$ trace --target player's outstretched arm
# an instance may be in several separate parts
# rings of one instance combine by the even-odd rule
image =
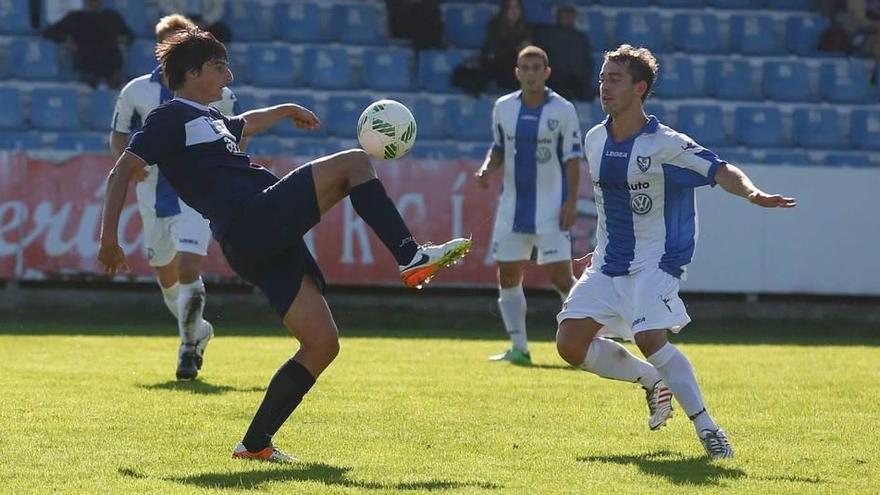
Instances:
[[[740,169],[728,163],[722,163],[718,168],[715,176],[715,180],[723,189],[732,194],[748,199],[750,202],[759,206],[771,208],[777,207],[788,208],[796,206],[796,199],[776,194],[767,194],[756,187],[745,173]]]
[[[108,175],[107,188],[103,206],[100,240],[100,246],[97,259],[105,268],[106,274],[113,275],[120,269],[129,270],[125,260],[125,255],[118,242],[118,227],[120,214],[124,204],[129,184],[134,175],[145,168],[147,164],[139,157],[129,152],[124,152]]]
[[[290,103],[263,108],[251,110],[241,115],[245,120],[245,125],[243,131],[244,136],[250,136],[264,132],[282,120],[288,119],[292,120],[295,126],[302,129],[316,130],[320,128],[321,122],[315,114],[302,106]]]

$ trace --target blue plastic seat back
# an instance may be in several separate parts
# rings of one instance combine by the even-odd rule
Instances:
[[[271,44],[264,45],[253,45],[249,47],[247,53],[249,76],[254,85],[262,86],[288,88],[301,81],[300,75],[301,71],[299,59],[288,46]]]
[[[484,39],[487,24],[497,10],[496,6],[464,4],[446,4],[444,8],[445,32],[447,41],[454,47],[461,48],[481,48]]]
[[[759,99],[759,92],[752,78],[753,70],[748,62],[743,60],[712,59],[706,65],[706,90],[707,94],[723,99],[732,100],[754,100]]]
[[[55,43],[44,39],[16,37],[10,46],[11,54],[11,64],[10,71],[14,77],[31,80],[58,80],[60,75],[58,49]]]
[[[870,80],[868,68],[860,61],[843,60],[823,63],[820,70],[820,94],[824,100],[840,103],[868,103],[871,99]]]
[[[444,98],[422,96],[414,99],[411,109],[418,125],[417,139],[443,139],[447,138],[447,132],[448,124],[446,120],[447,114],[446,108],[448,99]]]
[[[677,129],[691,137],[703,146],[712,147],[723,146],[729,143],[723,128],[723,113],[721,107],[717,105],[683,105],[678,107],[677,116]]]
[[[356,132],[358,120],[364,109],[374,100],[369,97],[361,96],[333,96],[328,99],[327,108],[327,120],[325,123],[327,127],[327,132],[334,136],[342,138],[356,138]]]
[[[852,112],[851,121],[851,134],[854,145],[867,150],[880,150],[880,110],[857,109]]]
[[[842,134],[839,115],[835,110],[827,108],[796,108],[793,114],[793,141],[797,145],[809,148],[826,148],[837,149],[847,146]]]
[[[275,37],[275,9],[267,7],[260,2],[248,1],[237,1],[233,2],[225,2],[223,20],[232,29],[235,42],[246,41],[272,41]]]
[[[0,128],[10,130],[21,130],[25,125],[23,101],[22,95],[18,88],[12,87],[0,87],[0,108],[3,112],[0,112]]]
[[[812,55],[817,53],[819,39],[823,31],[829,27],[830,21],[826,18],[819,15],[799,15],[789,17],[786,21],[786,26],[785,41],[787,50],[792,53],[800,55]]]
[[[134,78],[152,72],[158,64],[155,54],[156,44],[154,40],[144,39],[137,39],[127,47],[127,53],[125,63],[125,71],[129,78]]]
[[[626,12],[616,16],[616,26],[615,35],[616,39],[619,44],[627,43],[634,46],[642,46],[651,47],[654,52],[662,52],[664,47],[663,44],[662,33],[659,15],[652,12]]]
[[[485,141],[488,145],[492,139],[492,123],[491,116],[493,103],[486,99],[480,99],[469,97],[450,98],[448,106],[447,122],[449,123],[449,133],[452,138],[467,141]]]
[[[673,19],[672,40],[673,46],[678,50],[688,53],[697,53],[712,54],[721,52],[722,45],[717,18],[714,14],[676,14]]]
[[[818,95],[811,87],[806,64],[799,60],[785,61],[764,61],[762,72],[762,87],[764,95],[769,99],[776,101],[794,102],[801,101],[814,101],[818,99]]]
[[[322,89],[353,89],[359,85],[355,82],[353,71],[346,50],[340,47],[310,47],[305,52],[303,65],[306,82],[312,87]]]
[[[30,20],[29,0],[3,0],[0,4],[0,34],[4,35],[11,34],[33,34],[35,30],[31,27]]]
[[[345,44],[372,45],[383,44],[387,42],[387,34],[385,30],[385,22],[376,5],[365,3],[356,5],[348,4],[337,4],[332,7],[330,25],[334,33],[334,38]]]
[[[31,109],[30,116],[31,122],[35,128],[46,130],[78,130],[80,126],[80,112],[78,95],[75,89],[69,88],[41,88],[31,91]]]
[[[694,67],[690,57],[661,57],[660,63],[661,71],[653,89],[659,97],[666,98],[682,98],[700,96],[700,91],[696,82],[696,75]]]
[[[386,47],[382,48],[365,50],[364,56],[363,81],[366,88],[382,91],[409,91],[413,89],[412,67],[413,65],[412,50],[408,49]]]
[[[784,54],[778,37],[775,31],[773,18],[766,15],[736,15],[731,18],[730,25],[730,49],[736,52],[751,55],[780,55]]]
[[[277,135],[285,136],[308,137],[314,137],[326,135],[327,120],[323,114],[322,116],[316,106],[316,100],[310,95],[302,93],[285,93],[270,94],[267,99],[267,106],[271,106],[288,103],[296,103],[310,110],[316,114],[322,122],[322,127],[317,130],[306,130],[297,128],[290,119],[284,119],[271,128],[270,132]]]
[[[102,131],[109,131],[114,112],[118,91],[107,89],[97,89],[92,91],[88,98],[87,120],[90,127],[95,130]]]
[[[784,144],[781,112],[779,108],[768,106],[742,106],[735,109],[735,135],[739,143],[748,146],[771,147],[778,147]]]
[[[424,50],[419,52],[418,59],[418,77],[421,88],[434,92],[456,92],[459,90],[450,85],[450,80],[455,69],[465,58],[465,52],[458,50],[449,49],[447,50]]]

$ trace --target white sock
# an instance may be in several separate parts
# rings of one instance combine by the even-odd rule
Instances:
[[[592,340],[589,345],[586,356],[580,368],[605,378],[630,382],[638,382],[645,388],[652,388],[660,379],[658,372],[651,364],[640,359],[631,353],[622,345],[612,340],[600,337]]]
[[[718,428],[707,411],[692,366],[686,357],[671,342],[666,344],[646,359],[654,366],[685,412],[693,422],[698,433],[705,429],[714,430]]]
[[[177,306],[178,302],[179,285],[180,284],[176,283],[168,288],[162,287],[160,283],[160,288],[162,292],[165,305],[173,316],[177,319],[178,317],[178,310]]]
[[[525,353],[529,353],[526,329],[526,317],[527,305],[522,285],[509,288],[499,288],[499,295],[498,303],[504,324],[506,330],[510,337],[513,347]]]
[[[180,283],[177,304],[179,330],[182,344],[195,344],[197,337],[197,332],[202,328],[203,314],[206,296],[204,283],[200,277],[192,283]]]

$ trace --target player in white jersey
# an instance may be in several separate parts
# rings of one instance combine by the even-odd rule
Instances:
[[[531,363],[526,330],[526,302],[522,285],[525,265],[532,257],[533,250],[537,250],[537,263],[543,267],[551,282],[562,298],[566,297],[574,282],[571,263],[571,243],[569,231],[575,220],[581,150],[579,121],[573,105],[544,85],[552,72],[546,52],[535,46],[528,46],[519,51],[515,73],[522,89],[501,97],[495,103],[492,115],[494,142],[476,176],[479,185],[486,189],[491,174],[503,168],[503,188],[498,202],[493,235],[493,252],[497,265],[499,292],[498,303],[504,325],[512,343],[510,349],[489,359],[524,365]]]
[[[691,320],[678,294],[680,278],[693,256],[697,233],[694,187],[719,184],[725,190],[762,207],[794,207],[795,199],[764,193],[738,168],[724,161],[689,138],[645,115],[642,107],[656,78],[658,65],[650,50],[623,45],[607,54],[599,78],[602,105],[609,117],[588,132],[583,143],[593,182],[598,213],[597,248],[582,260],[588,267],[571,291],[558,316],[557,350],[569,364],[606,378],[641,383],[646,390],[650,414],[649,427],[654,430],[664,425],[671,414],[671,394],[675,397],[693,423],[708,457],[716,458],[734,456],[725,432],[718,427],[707,411],[690,362],[667,338],[668,331],[677,332]],[[607,336],[633,340],[648,361],[641,360]]]
[[[200,275],[202,261],[207,252],[211,234],[207,220],[180,199],[154,165],[145,169],[145,176],[136,185],[138,206],[143,222],[144,242],[149,263],[153,267],[167,307],[177,320],[181,343],[178,349],[177,379],[194,379],[201,368],[205,347],[213,335],[213,326],[202,317],[205,304],[205,287]],[[118,159],[128,144],[130,135],[137,131],[149,112],[174,96],[163,81],[159,66],[153,72],[134,79],[123,88],[118,97],[112,123],[110,143],[114,157]],[[162,17],[156,26],[157,43],[173,33],[196,26],[188,19],[179,15]],[[212,105],[226,115],[233,115],[235,98],[230,89],[224,87],[223,98]]]

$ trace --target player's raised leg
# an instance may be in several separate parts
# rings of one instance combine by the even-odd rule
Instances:
[[[707,411],[704,401],[691,364],[685,355],[667,340],[667,329],[642,331],[635,334],[636,343],[646,358],[656,369],[692,422],[709,457],[716,458],[733,457],[733,450],[723,430],[719,428]]]
[[[506,361],[520,365],[531,365],[531,358],[528,345],[526,322],[527,304],[522,285],[524,268],[527,261],[497,261],[497,272],[499,288],[499,297],[497,301],[505,329],[511,341],[511,348],[502,353],[488,357],[492,361]]]
[[[283,320],[285,326],[300,343],[300,348],[293,357],[280,367],[270,382],[263,400],[243,439],[233,452],[233,457],[276,462],[288,462],[296,460],[277,449],[272,443],[272,438],[300,403],[320,375],[339,353],[338,331],[328,306],[311,276],[306,275],[290,308]]]
[[[464,256],[470,248],[471,240],[461,238],[452,240],[440,245],[418,245],[393,202],[388,196],[367,155],[363,150],[355,149],[334,154],[311,162],[317,198],[321,215],[348,195],[355,210],[374,231],[398,263],[404,283],[410,287],[420,287],[429,281],[438,270],[455,262]]]

